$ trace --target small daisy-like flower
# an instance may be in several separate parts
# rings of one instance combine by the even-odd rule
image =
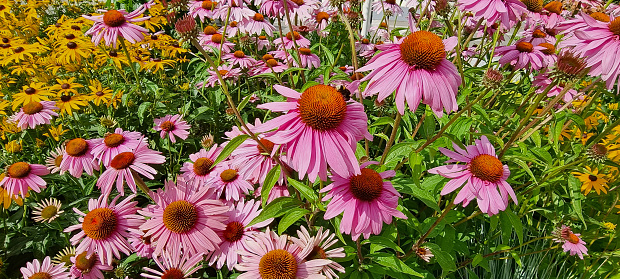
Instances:
[[[103,162],[104,165],[108,166],[114,157],[123,152],[130,152],[138,147],[143,134],[138,132],[124,131],[120,128],[116,128],[114,133],[105,134],[104,138],[96,139],[92,140],[94,145],[90,153],[97,159]],[[143,139],[143,143],[146,144],[147,139]]]
[[[421,247],[416,244],[415,243],[412,249],[416,254],[416,255],[423,260],[428,263],[433,256],[434,258],[434,256],[430,250],[430,249],[423,247]]]
[[[374,0],[372,4],[373,11],[377,13],[391,12],[392,15],[401,15],[403,14],[403,10],[401,9],[400,5],[396,3],[398,1],[394,0]]]
[[[213,34],[209,37],[203,37],[203,38],[199,40],[201,44],[207,51],[214,52],[219,52],[220,47],[222,51],[222,53],[229,53],[234,46],[235,44],[225,40],[221,34],[217,33]]]
[[[103,38],[108,46],[112,45],[116,49],[117,40],[119,36],[127,40],[132,43],[138,42],[144,39],[144,33],[149,33],[146,28],[133,24],[134,23],[144,21],[151,17],[137,17],[145,12],[146,8],[142,6],[129,14],[124,10],[112,10],[106,11],[103,15],[91,16],[82,15],[83,17],[94,22],[94,24],[84,35],[93,35],[92,42],[98,46]]]
[[[498,159],[495,153],[495,149],[486,136],[482,136],[480,140],[475,140],[475,144],[467,146],[466,150],[461,149],[458,145],[453,144],[454,152],[445,148],[438,148],[442,153],[450,158],[446,163],[462,162],[466,164],[452,164],[438,167],[428,170],[429,173],[437,174],[450,179],[441,191],[441,195],[446,195],[463,186],[461,190],[458,194],[454,202],[456,204],[463,202],[463,206],[467,206],[472,199],[476,198],[481,211],[490,215],[494,215],[506,209],[510,198],[517,204],[517,198],[512,187],[505,181],[510,175],[510,169]]]
[[[311,47],[310,46],[310,41],[294,30],[293,33],[289,32],[284,37],[276,39],[275,42],[276,45],[280,45],[284,49],[294,49],[296,43],[298,47],[307,48]],[[295,43],[294,44],[293,39],[295,39]]]
[[[250,35],[261,35],[263,31],[269,36],[273,36],[273,33],[276,29],[276,27],[272,25],[269,21],[265,19],[263,15],[259,13],[255,13],[254,16],[244,20],[241,23],[241,31]]]
[[[238,251],[241,256],[241,262],[237,264],[235,268],[243,273],[236,278],[241,279],[273,279],[277,278],[296,279],[303,279],[320,278],[323,276],[317,276],[323,267],[331,263],[331,260],[319,259],[305,260],[314,248],[313,246],[301,247],[288,241],[289,236],[285,235],[280,236],[268,229],[265,233],[258,233],[252,238],[246,241],[247,250]]]
[[[175,115],[166,115],[165,117],[156,119],[154,120],[155,126],[153,127],[156,131],[160,131],[160,137],[164,139],[167,135],[171,142],[175,144],[176,140],[175,137],[178,137],[184,140],[188,137],[189,133],[190,125],[188,125],[186,121],[181,118],[181,115],[177,114]]]
[[[232,65],[227,65],[223,64],[218,67],[218,71],[220,75],[225,82],[231,80],[229,81],[234,81],[240,76],[241,72],[241,68],[236,68]],[[211,70],[208,70],[209,75],[206,81],[197,83],[196,86],[197,88],[210,87],[215,87],[221,84],[216,72]]]
[[[496,47],[496,56],[502,56],[499,61],[500,65],[510,64],[516,69],[531,68],[535,70],[539,70],[546,66],[546,62],[543,51],[546,47],[537,45],[535,46],[531,43],[523,41],[511,46]]]
[[[110,89],[102,86],[101,82],[100,82],[96,80],[91,82],[91,84],[89,88],[91,92],[90,99],[96,106],[99,106],[100,104],[104,104],[108,102],[112,99],[113,94],[113,90]]]
[[[60,166],[62,161],[64,152],[65,152],[63,147],[57,147],[56,149],[51,151],[49,156],[46,160],[46,166],[50,172],[51,173],[58,173],[62,175],[66,172],[62,170],[61,170]]]
[[[25,197],[29,188],[38,193],[43,189],[45,189],[47,184],[40,176],[49,174],[48,170],[45,166],[37,164],[30,164],[26,162],[17,162],[10,165],[6,170],[6,175],[0,182],[0,186],[4,187],[10,197],[20,195],[21,197]]]
[[[248,195],[250,191],[254,189],[253,185],[247,181],[245,177],[239,173],[239,167],[232,165],[229,163],[223,163],[216,166],[213,170],[213,176],[206,184],[215,189],[216,197],[225,199],[227,201],[237,201]]]
[[[24,85],[22,91],[13,95],[12,109],[15,110],[19,105],[26,104],[33,102],[49,101],[49,97],[54,95],[54,93],[50,92],[45,83],[39,82],[32,82],[28,85]]]
[[[205,21],[205,18],[211,19],[214,15],[214,10],[219,6],[219,2],[209,0],[199,1],[195,1],[191,0],[193,1],[189,1],[189,14],[193,18],[198,17],[201,21]]]
[[[46,222],[50,223],[64,212],[61,208],[62,205],[60,201],[54,198],[49,198],[37,204],[33,209],[33,214],[36,216],[32,218],[37,222]]]
[[[191,162],[184,163],[181,169],[182,175],[185,181],[196,189],[202,188],[213,176],[211,174],[213,170],[214,163],[217,157],[222,150],[223,149],[216,144],[211,147],[212,148],[208,151],[202,148],[199,152],[189,155]]]
[[[318,175],[324,182],[327,178],[327,166],[331,167],[333,172],[343,177],[347,177],[351,174],[360,174],[359,165],[354,154],[355,143],[363,138],[371,139],[372,137],[367,130],[367,116],[361,104],[351,100],[347,102],[335,88],[325,85],[314,85],[300,93],[293,90],[276,84],[273,88],[288,99],[287,102],[277,102],[258,105],[259,108],[286,113],[255,128],[255,132],[266,132],[277,129],[275,133],[263,137],[276,144],[286,145],[288,163],[299,172],[300,180],[307,175],[313,183]]]
[[[581,191],[584,192],[584,195],[588,195],[593,187],[599,196],[601,191],[606,194],[607,192],[606,188],[610,187],[607,185],[608,181],[603,174],[599,173],[599,170],[595,168],[593,169],[586,165],[586,172],[582,173],[578,172],[573,172],[573,176],[574,175],[582,182]]]
[[[319,68],[320,66],[320,60],[318,56],[312,53],[312,51],[308,48],[299,48],[301,67],[310,69],[315,68]],[[297,64],[296,61],[295,64]]]
[[[135,214],[138,210],[137,201],[131,201],[136,195],[130,195],[118,204],[116,203],[120,196],[115,197],[108,205],[107,196],[102,196],[98,199],[90,199],[88,207],[89,212],[85,214],[76,208],[73,210],[78,214],[82,216],[78,219],[81,224],[71,226],[63,231],[70,232],[77,230],[81,231],[71,238],[72,245],[77,245],[76,254],[87,252],[89,256],[96,252],[100,261],[105,264],[111,265],[114,258],[121,259],[120,253],[128,255],[132,253],[132,249],[127,240],[130,231],[135,230],[144,222],[142,217]]]
[[[97,185],[105,196],[110,194],[114,183],[118,192],[124,196],[124,183],[126,182],[128,186],[133,193],[137,193],[137,186],[133,174],[135,172],[144,176],[150,179],[154,179],[153,175],[158,172],[148,164],[163,164],[166,159],[160,152],[149,149],[145,144],[141,144],[134,150],[120,153],[114,157],[112,159],[107,167],[106,171],[102,173],[97,182]]]
[[[351,234],[353,240],[357,240],[362,233],[367,240],[371,234],[379,235],[382,229],[383,223],[391,224],[393,217],[397,217],[403,219],[408,219],[405,215],[396,209],[400,195],[394,188],[390,182],[383,179],[392,178],[396,173],[392,170],[379,173],[372,169],[365,167],[376,162],[368,162],[361,165],[361,174],[346,176],[341,176],[335,173],[329,178],[334,182],[323,189],[319,192],[328,192],[323,201],[331,200],[328,205],[324,217],[325,221],[331,219],[344,212],[339,228],[342,233]]]
[[[178,246],[169,252],[165,251],[158,257],[153,257],[153,259],[161,271],[147,267],[144,267],[144,271],[149,273],[143,273],[140,275],[144,278],[160,279],[163,278],[177,279],[186,278],[191,279],[189,276],[197,271],[202,267],[199,263],[203,260],[203,255],[200,253],[191,256],[187,253],[181,252],[180,246]]]
[[[87,252],[83,252],[70,258],[73,264],[70,269],[70,271],[72,278],[87,279],[105,279],[104,275],[102,271],[109,271],[113,270],[113,266],[102,264],[97,254],[94,253],[87,257]]]
[[[58,116],[58,114],[52,110],[57,110],[58,108],[54,106],[55,102],[51,101],[42,101],[40,102],[31,102],[26,104],[15,114],[11,117],[11,121],[16,122],[18,127],[25,129],[29,128],[34,129],[37,125],[50,124],[50,120],[55,116]]]
[[[33,261],[26,264],[26,267],[22,267],[20,270],[22,274],[24,279],[65,279],[69,277],[69,273],[65,271],[66,269],[64,264],[59,264],[53,265],[51,262],[51,258],[48,256],[44,258],[42,263],[35,259]]]
[[[76,138],[67,142],[60,166],[62,171],[68,171],[73,176],[78,178],[82,176],[83,171],[92,176],[94,170],[99,170],[99,162],[95,159],[91,153],[95,143],[93,140],[86,140],[82,138]]]
[[[150,237],[155,247],[154,255],[161,255],[164,250],[169,252],[181,244],[184,253],[192,255],[205,253],[216,250],[218,246],[222,241],[216,232],[225,230],[226,226],[224,222],[229,218],[225,213],[230,209],[219,200],[213,199],[214,193],[213,188],[203,187],[195,191],[181,179],[177,179],[177,184],[171,181],[166,182],[165,190],[160,189],[155,193],[151,194],[156,202],[156,205],[150,205],[145,209],[138,212],[149,219],[144,224],[140,226],[140,230],[147,231],[143,237]]]
[[[458,0],[457,2],[460,9],[466,11],[470,11],[475,14],[473,18],[476,22],[480,19],[486,19],[486,25],[490,27],[499,20],[501,24],[505,29],[509,29],[519,21],[521,20],[521,15],[527,12],[526,6],[520,0],[485,0],[481,1],[475,0]]]
[[[233,53],[228,54],[224,55],[223,59],[229,62],[233,65],[238,65],[243,69],[248,68],[254,65],[257,61],[252,58],[253,57],[247,56],[246,56],[244,52],[240,50],[238,50]]]
[[[134,251],[138,256],[147,258],[151,258],[154,251],[154,248],[151,241],[150,237],[144,237],[144,232],[138,231],[130,231],[130,235],[128,240]]]
[[[65,114],[72,115],[73,111],[79,111],[83,106],[87,106],[87,101],[80,96],[62,95],[56,103],[56,105],[59,109],[61,114]]]
[[[229,270],[233,270],[234,266],[239,262],[240,258],[238,251],[243,250],[247,250],[246,245],[246,241],[256,234],[259,228],[265,227],[273,221],[273,218],[264,221],[251,226],[247,226],[250,222],[260,214],[262,210],[259,209],[261,203],[253,200],[246,202],[241,200],[235,205],[231,205],[230,210],[226,213],[229,218],[225,223],[227,228],[223,231],[217,233],[222,240],[216,251],[211,254],[209,262],[210,265],[217,262],[216,267],[221,270],[225,263]]]
[[[84,86],[79,83],[75,82],[76,77],[71,77],[73,78],[65,79],[57,79],[57,84],[53,85],[50,89],[56,92],[58,96],[67,95],[77,95],[78,93],[77,89],[82,87]]]
[[[578,254],[579,258],[583,260],[583,255],[588,255],[587,250],[585,246],[586,242],[581,239],[579,234],[574,234],[570,228],[565,225],[561,225],[563,226],[554,233],[555,237],[554,239],[556,242],[563,243],[562,248],[563,246],[564,252],[569,252],[571,256]]]
[[[72,246],[68,246],[70,247],[66,247],[62,250],[56,254],[52,260],[52,263],[56,264],[60,264],[62,263],[67,267],[71,266],[73,264],[71,261],[71,257],[75,257],[75,248]]]
[[[315,236],[310,236],[310,234],[306,228],[302,226],[301,230],[297,230],[298,238],[293,237],[291,240],[300,247],[304,248],[308,246],[314,247],[311,252],[304,260],[321,259],[343,258],[347,255],[344,252],[344,248],[340,247],[329,250],[328,249],[339,241],[335,238],[335,234],[330,234],[330,230],[323,230],[323,226],[319,228]],[[345,273],[345,269],[340,264],[333,262],[323,267],[321,271],[327,278],[339,278],[336,272]]]

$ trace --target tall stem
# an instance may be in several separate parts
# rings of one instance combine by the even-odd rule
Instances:
[[[398,128],[402,118],[401,114],[397,112],[396,114],[396,118],[395,118],[391,135],[387,143],[380,161],[380,164],[383,165],[386,159],[388,153],[393,143],[394,143]]]
[[[120,38],[119,40],[123,49],[124,52],[128,60],[129,64],[130,67],[133,73],[136,80],[136,82],[140,91],[140,93],[144,93],[142,89],[140,80],[137,72],[135,69],[131,59],[131,55],[130,55],[127,47],[124,41],[126,40],[124,38]]]

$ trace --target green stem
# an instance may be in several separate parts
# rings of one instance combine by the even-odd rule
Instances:
[[[126,40],[124,38],[120,38],[120,40],[121,46],[128,60],[129,64],[130,67],[133,73],[136,80],[136,82],[140,91],[140,93],[143,93],[139,76],[135,68],[134,67],[132,60],[127,47],[124,41]]]
[[[401,114],[397,112],[396,117],[394,121],[393,128],[389,139],[387,143],[380,161],[380,165],[384,164],[388,153],[393,143],[394,143],[398,128],[402,118]]]

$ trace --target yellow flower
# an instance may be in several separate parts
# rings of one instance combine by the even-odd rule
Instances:
[[[0,126],[0,137],[4,140],[6,140],[6,135],[7,133],[11,134],[15,134],[21,132],[21,130],[17,125],[17,124],[5,118],[2,118],[2,122]]]
[[[40,148],[45,147],[46,145],[45,141],[42,140],[38,138],[35,139],[36,143],[36,146]]]
[[[73,81],[75,81],[75,77],[71,77],[73,78],[65,79],[57,79],[58,84],[55,85],[50,88],[53,91],[58,91],[57,94],[59,96],[74,94],[78,94],[77,89],[77,88],[81,88],[84,87],[80,84]]]
[[[10,104],[10,102],[6,100],[2,99],[0,101],[0,115],[6,115],[6,111],[5,110]]]
[[[87,101],[82,98],[82,97],[78,95],[74,96],[68,95],[62,95],[56,103],[56,108],[57,106],[60,110],[60,114],[65,114],[72,115],[73,111],[79,111],[80,107],[87,106]]]
[[[177,58],[182,54],[188,52],[188,50],[183,48],[179,45],[178,41],[175,40],[168,43],[163,50],[163,55],[170,58]]]
[[[57,126],[58,127],[50,126],[49,131],[49,133],[44,133],[43,135],[47,137],[52,138],[56,141],[60,141],[60,136],[61,136],[70,130],[66,129],[63,129],[62,123]]]
[[[608,106],[609,109],[612,110],[618,110],[618,103],[610,103]]]
[[[93,45],[88,41],[76,40],[72,40],[60,46],[58,51],[57,58],[58,63],[65,65],[73,63],[80,64],[82,59],[87,59],[92,51]]]
[[[15,140],[8,142],[5,146],[5,150],[9,153],[20,153],[22,150],[22,144],[16,140]]]
[[[18,196],[15,196],[11,197],[1,186],[0,188],[0,204],[2,204],[5,209],[8,209],[13,201],[19,206],[23,206],[23,202],[22,198]],[[3,173],[4,174],[0,174],[0,179],[4,179],[5,174]],[[28,196],[27,192],[26,194],[26,198]]]
[[[37,43],[32,44],[23,44],[16,46],[12,47],[11,50],[10,55],[6,56],[2,61],[1,65],[6,66],[11,63],[19,63],[25,61],[32,60],[35,55],[41,52],[45,51],[46,48]]]
[[[112,64],[113,62],[117,68],[122,69],[126,66],[124,65],[129,65],[128,59],[122,54],[118,52],[115,50],[111,50],[107,52],[100,49],[101,50],[97,52],[97,54],[95,58],[95,65],[99,67],[108,63],[108,60],[112,60]]]
[[[112,98],[112,92],[114,91],[106,87],[103,87],[101,83],[97,80],[94,80],[89,87],[91,93],[89,96],[90,100],[93,101],[94,104],[98,106],[102,103],[108,103]]]
[[[49,101],[49,96],[55,95],[47,89],[44,83],[38,82],[31,82],[30,85],[23,86],[22,91],[18,93],[13,95],[12,109],[15,110],[18,106],[32,102]]]
[[[592,169],[588,166],[586,166],[587,172],[583,173],[575,172],[572,173],[582,182],[581,191],[585,193],[583,194],[587,196],[593,187],[598,194],[600,194],[600,190],[607,194],[605,187],[610,188],[607,184],[607,180],[604,175],[600,174],[599,173],[598,169]]]
[[[597,126],[598,126],[600,121],[606,123],[609,121],[609,117],[600,111],[600,106],[599,104],[596,111],[586,118],[584,120],[586,127],[587,130],[589,130]]]
[[[122,97],[124,92],[121,90],[118,91],[113,94],[113,95],[112,99],[108,102],[106,103],[108,107],[112,106],[116,109],[119,103],[120,104],[122,101]]]
[[[155,73],[159,71],[164,71],[164,66],[168,66],[170,67],[174,65],[174,60],[169,60],[157,58],[153,58],[155,59],[150,59],[142,68],[148,71],[153,71],[151,72]]]
[[[604,224],[603,222],[603,227],[607,229],[607,230],[614,231],[616,227],[616,225],[610,222],[605,222]]]

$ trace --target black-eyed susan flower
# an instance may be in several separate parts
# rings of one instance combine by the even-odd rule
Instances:
[[[112,98],[113,94],[113,90],[110,89],[102,86],[101,82],[97,80],[93,80],[89,86],[90,94],[88,97],[94,104],[98,106],[103,103],[108,103]]]
[[[6,134],[16,134],[21,132],[21,130],[17,125],[15,122],[13,122],[6,118],[2,118],[2,121],[0,125],[0,136],[3,140],[7,140]]]
[[[164,67],[169,66],[167,67],[171,67],[175,64],[174,60],[165,59],[157,58],[152,58],[154,59],[150,59],[147,63],[142,66],[142,69],[155,73],[159,71],[164,71]]]
[[[83,106],[87,106],[87,100],[86,100],[82,97],[78,95],[61,95],[59,99],[57,100],[56,105],[60,110],[60,114],[65,114],[72,115],[73,111],[79,111]]]
[[[19,63],[23,61],[27,61],[33,59],[34,56],[46,50],[46,48],[41,45],[37,43],[32,44],[23,44],[11,48],[11,54],[7,56],[2,60],[1,65],[6,66],[12,63]]]
[[[17,196],[11,196],[4,188],[0,187],[0,205],[1,205],[6,209],[7,209],[11,206],[12,202],[16,202],[15,203],[20,206],[23,206],[23,200],[21,197]],[[5,175],[6,174],[0,174],[0,179],[4,179]]]
[[[44,83],[40,82],[32,82],[28,85],[24,85],[22,88],[22,91],[18,93],[13,95],[12,108],[14,110],[21,105],[26,104],[31,102],[50,101],[49,97],[54,95],[45,85]]]
[[[72,77],[68,79],[57,79],[58,84],[55,85],[49,88],[53,91],[56,91],[57,95],[60,96],[74,94],[78,94],[77,89],[79,88],[83,88],[83,85],[79,84],[80,83],[75,82],[76,77]]]
[[[49,127],[49,131],[48,133],[44,133],[43,135],[49,138],[51,138],[55,140],[56,141],[60,141],[60,137],[70,130],[66,129],[63,129],[63,125],[61,124],[57,125],[59,126],[53,127],[55,126],[51,126]]]
[[[58,51],[57,60],[60,64],[73,64],[71,63],[80,64],[83,59],[87,59],[91,54],[90,48],[93,48],[92,43],[87,41],[79,40],[73,40],[61,45]]]
[[[21,141],[13,140],[5,144],[5,150],[9,153],[19,153],[22,151],[23,147],[21,143]]]
[[[608,184],[607,186],[608,181],[604,174],[600,173],[596,168],[592,169],[588,166],[586,166],[586,172],[582,173],[578,172],[573,172],[573,176],[574,175],[582,182],[581,191],[584,192],[584,195],[588,195],[592,188],[599,194],[602,191],[607,194],[607,190],[604,188],[609,188]]]
[[[34,216],[33,219],[37,222],[46,222],[50,223],[64,212],[61,208],[62,204],[58,199],[53,198],[49,198],[40,202],[34,207],[33,212]]]

